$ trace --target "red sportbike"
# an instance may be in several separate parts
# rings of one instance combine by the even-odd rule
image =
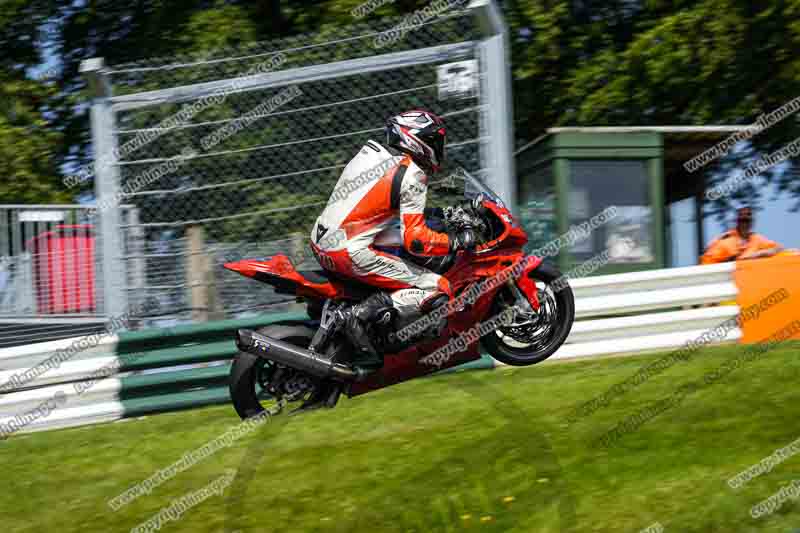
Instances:
[[[342,392],[351,397],[480,358],[480,348],[502,363],[518,366],[534,365],[550,357],[565,342],[574,321],[574,295],[565,278],[552,266],[535,257],[525,255],[522,249],[529,239],[500,198],[478,180],[465,173],[462,185],[449,177],[451,190],[457,190],[462,199],[457,206],[425,211],[431,229],[456,232],[470,226],[481,242],[473,252],[463,251],[439,258],[407,258],[447,278],[456,297],[409,324],[399,324],[391,312],[370,327],[373,343],[384,355],[383,367],[369,372],[360,367],[344,329],[344,310],[379,289],[322,269],[311,271],[297,271],[287,257],[281,254],[264,260],[244,260],[225,264],[225,268],[274,286],[278,293],[291,294],[306,302],[310,320],[274,324],[256,331],[238,330],[236,341],[241,352],[235,358],[229,378],[230,395],[237,412],[243,419],[261,414],[267,402],[276,402],[279,410],[288,402],[304,400],[303,406],[335,406]]]

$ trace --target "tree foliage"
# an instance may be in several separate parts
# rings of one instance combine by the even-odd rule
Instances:
[[[665,1],[614,0],[606,1],[534,0],[510,0],[506,2],[508,18],[512,26],[517,129],[523,138],[533,139],[552,126],[657,125],[747,125],[800,95],[800,0],[758,2],[737,0]],[[753,138],[753,149],[734,154],[717,167],[720,180],[733,168],[744,167],[743,158],[776,150],[800,135],[797,118],[793,116]],[[765,178],[776,180],[782,189],[800,197],[800,185],[795,174],[791,173],[767,173]],[[749,197],[758,193],[757,185],[740,192]]]
[[[49,1],[6,0],[0,10],[0,50],[4,51],[0,57],[0,203],[23,203],[61,201],[68,200],[69,196],[60,190],[57,152],[63,138],[55,124],[51,106],[58,93],[53,83],[45,79],[37,79],[30,74],[30,69],[40,62],[40,53],[37,46],[42,28],[53,11]]]
[[[547,127],[568,125],[747,124],[800,95],[800,0],[510,0],[500,1],[511,30],[516,130],[520,142],[538,137]],[[248,1],[244,0],[134,0],[126,3],[109,0],[67,1],[5,0],[0,15],[0,96],[0,165],[4,176],[0,190],[2,201],[58,201],[75,193],[59,186],[62,177],[90,160],[87,91],[78,69],[82,59],[101,55],[111,65],[147,58],[194,57],[217,50],[275,38],[317,32],[334,37],[341,26],[356,22],[350,12],[363,0]],[[798,135],[797,121],[791,118],[754,138],[754,150],[773,151]],[[367,16],[367,22],[420,9],[430,2],[413,0],[395,0]],[[36,65],[58,65],[55,83],[34,79]],[[792,174],[782,174],[780,186],[800,196],[800,186]]]

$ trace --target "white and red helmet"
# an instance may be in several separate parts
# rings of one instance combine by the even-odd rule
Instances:
[[[443,120],[433,113],[423,110],[411,110],[389,118],[386,125],[387,144],[397,149],[410,154],[414,160],[429,172],[437,172],[443,163],[445,152],[446,130]]]

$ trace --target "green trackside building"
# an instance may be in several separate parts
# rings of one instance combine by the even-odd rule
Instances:
[[[564,127],[548,129],[544,135],[516,151],[518,213],[531,239],[528,252],[568,232],[571,226],[580,225],[613,205],[617,216],[593,230],[589,237],[563,248],[555,260],[564,273],[596,256],[605,264],[594,273],[605,274],[663,268],[675,266],[672,256],[673,246],[689,247],[700,255],[705,241],[702,212],[706,181],[703,168],[691,173],[684,168],[684,163],[735,133],[745,131],[747,126],[635,126],[631,127]],[[694,214],[691,242],[677,244],[670,216],[673,206],[689,203]]]

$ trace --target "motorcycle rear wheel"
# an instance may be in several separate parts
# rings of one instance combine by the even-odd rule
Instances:
[[[243,420],[258,415],[267,409],[262,405],[257,386],[260,381],[260,373],[265,371],[266,360],[252,354],[240,351],[235,357],[229,376],[229,391],[232,402],[237,413]],[[297,325],[273,324],[257,330],[260,334],[305,348],[310,344],[315,331],[307,326]]]
[[[558,270],[549,264],[544,263],[532,272],[537,283],[540,308],[537,314],[526,322],[499,328],[481,339],[482,346],[491,356],[502,363],[514,366],[528,366],[542,362],[554,354],[566,340],[571,330],[574,320],[575,308],[573,291],[565,279],[557,282],[562,276]],[[509,307],[509,299],[500,297],[495,299],[490,316],[495,316]]]

